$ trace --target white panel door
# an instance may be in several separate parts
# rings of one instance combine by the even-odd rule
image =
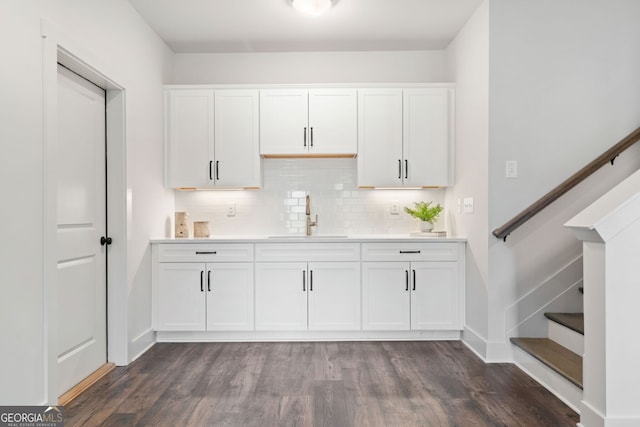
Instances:
[[[206,265],[202,263],[160,263],[158,267],[158,322],[157,329],[161,331],[204,331],[206,324],[206,298],[207,288]]]
[[[310,262],[308,266],[309,287],[308,294],[309,322],[309,330],[361,330],[361,322],[360,273],[360,262]]]
[[[309,154],[322,154],[355,155],[357,151],[357,93],[355,89],[314,89],[309,91]]]
[[[411,329],[418,330],[458,330],[462,328],[460,308],[461,304],[460,298],[461,288],[458,271],[458,262],[411,262],[411,276],[416,278],[412,284],[411,307]]]
[[[106,363],[106,246],[101,246],[100,238],[106,234],[105,146],[105,91],[99,88],[62,67],[58,65],[58,150],[56,167],[58,179],[57,186],[57,216],[58,354],[58,393],[62,394]]]
[[[260,154],[265,155],[302,154],[308,153],[309,140],[308,117],[308,92],[304,89],[271,89],[260,91]]]
[[[403,153],[405,158],[404,185],[413,186],[449,186],[449,157],[448,90],[444,88],[423,88],[419,89],[404,89],[403,106]]]
[[[193,89],[191,90],[172,90],[168,92],[166,120],[167,156],[166,160],[168,169],[167,186],[171,188],[203,188],[213,186],[214,182],[214,133],[213,129],[214,111],[214,95],[212,90]]]
[[[259,153],[259,119],[258,90],[217,90],[215,94],[215,118],[214,122],[215,136],[215,157],[214,174],[215,186],[223,188],[254,187],[261,187],[261,163]]]
[[[221,330],[225,331],[242,330],[254,330],[254,320],[253,263],[208,263],[207,268],[207,330]]]
[[[255,290],[256,330],[307,330],[307,291],[308,287],[306,270],[307,266],[306,262],[288,263],[273,262],[275,263],[256,263]]]
[[[410,290],[409,263],[401,262],[363,262],[362,267],[362,296],[363,330],[410,330]]]
[[[362,187],[381,186],[402,186],[403,182],[402,123],[402,89],[363,89],[358,91],[358,155],[357,160],[358,186]]]

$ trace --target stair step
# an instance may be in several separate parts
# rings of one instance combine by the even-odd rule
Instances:
[[[570,329],[584,336],[584,313],[545,313],[545,317]]]
[[[582,357],[574,353],[553,341],[547,338],[511,338],[511,342],[550,368],[581,389],[583,388],[582,381]]]

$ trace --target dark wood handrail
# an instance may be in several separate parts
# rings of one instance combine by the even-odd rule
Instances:
[[[640,126],[615,145],[559,185],[543,196],[527,208],[518,214],[502,226],[493,230],[492,234],[496,237],[505,240],[509,234],[567,192],[587,178],[607,163],[613,164],[616,157],[630,147],[640,140]]]

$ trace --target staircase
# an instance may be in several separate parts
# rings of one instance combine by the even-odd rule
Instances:
[[[584,343],[584,318],[583,313],[544,313],[548,323],[548,338],[510,338],[513,345],[515,363],[524,371],[572,408],[579,413],[583,386],[582,379]]]

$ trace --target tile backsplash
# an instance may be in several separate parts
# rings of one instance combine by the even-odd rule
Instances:
[[[418,222],[403,211],[404,206],[412,206],[415,201],[431,201],[444,205],[444,189],[396,190],[359,190],[356,186],[356,159],[265,159],[263,165],[263,188],[259,190],[225,191],[175,191],[175,210],[189,212],[190,221],[209,221],[211,236],[248,235],[285,235],[305,233],[305,195],[310,194],[312,220],[318,214],[318,225],[312,229],[314,235],[402,234],[418,231]],[[398,215],[390,215],[390,205],[392,201],[397,202],[401,210]],[[434,229],[445,230],[446,209]],[[235,216],[228,216],[230,206],[235,208]],[[192,227],[189,235],[194,236]]]

